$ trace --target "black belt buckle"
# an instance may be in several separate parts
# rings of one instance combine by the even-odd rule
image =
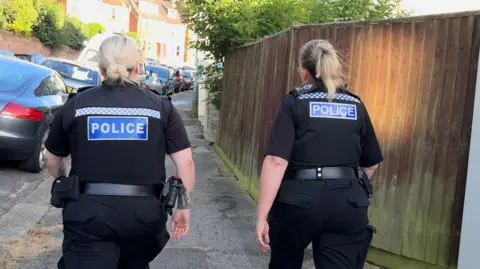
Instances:
[[[158,197],[158,190],[156,186],[152,185],[147,186],[141,185],[114,184],[112,183],[84,183],[83,193],[91,195],[116,196],[129,196],[152,197]]]

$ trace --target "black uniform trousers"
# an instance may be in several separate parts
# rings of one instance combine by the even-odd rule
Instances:
[[[356,179],[341,179],[327,180],[287,180],[283,181],[269,215],[271,258],[268,269],[302,269],[305,248],[312,242],[314,261],[317,269],[362,269],[373,237],[373,227],[369,226],[367,211],[370,203],[367,196]]]
[[[152,197],[99,196],[82,194],[78,201],[69,201],[63,209],[64,239],[62,247],[63,255],[58,264],[58,269],[92,269],[96,268],[107,269],[149,269],[149,264],[161,251],[166,244],[170,237],[166,229],[167,215],[159,199]]]

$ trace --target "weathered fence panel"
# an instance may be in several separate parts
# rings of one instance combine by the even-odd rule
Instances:
[[[378,21],[299,26],[270,37],[260,42],[249,44],[230,52],[226,57],[224,86],[222,98],[219,148],[241,175],[241,181],[255,198],[258,191],[258,178],[270,128],[278,105],[289,90],[300,82],[298,74],[298,52],[301,46],[312,39],[327,39],[336,46],[343,57],[349,88],[360,95],[370,114],[384,153],[385,160],[373,178],[375,193],[370,212],[371,223],[379,230],[374,239],[374,252],[370,258],[394,268],[438,268],[455,266],[457,259],[472,117],[474,92],[480,43],[480,12],[473,12]]]

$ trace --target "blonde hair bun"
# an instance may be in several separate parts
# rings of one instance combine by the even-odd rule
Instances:
[[[105,76],[104,84],[114,86],[136,85],[134,78],[130,78],[131,73],[134,71],[139,59],[139,54],[136,42],[135,40],[129,37],[121,35],[114,35],[105,39],[100,46],[98,57],[99,57],[99,68],[104,72]]]
[[[112,79],[127,78],[128,78],[129,74],[128,70],[127,70],[126,66],[119,64],[111,64],[107,67],[106,71],[107,77]]]

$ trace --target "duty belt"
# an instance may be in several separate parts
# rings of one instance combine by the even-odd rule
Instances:
[[[297,170],[293,171],[294,177],[296,179],[310,180],[343,179],[357,178],[357,169],[350,167],[317,167],[319,168]]]
[[[93,195],[120,196],[149,196],[158,197],[160,190],[160,186],[156,185],[129,185],[123,184],[101,183],[85,183],[82,187],[82,193],[87,194]]]

